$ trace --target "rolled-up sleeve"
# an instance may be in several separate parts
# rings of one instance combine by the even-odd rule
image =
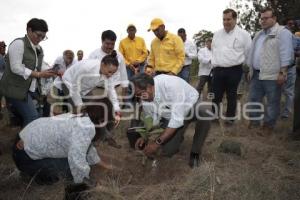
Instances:
[[[285,67],[291,64],[293,60],[294,51],[293,48],[293,41],[292,34],[289,30],[285,29],[283,29],[279,35],[279,49],[280,53],[281,67]]]
[[[113,105],[114,111],[120,111],[119,101],[118,98],[114,85],[111,81],[107,81],[106,84],[108,86],[104,87],[107,89],[107,94]]]
[[[8,50],[10,63],[11,71],[16,74],[23,77],[26,81],[28,79],[32,72],[33,71],[25,67],[26,66],[22,63],[24,51],[24,42],[21,40],[15,40],[15,41],[11,43]]]
[[[88,151],[87,157],[87,161],[89,165],[94,165],[100,162],[101,160],[99,156],[95,147],[91,145]]]

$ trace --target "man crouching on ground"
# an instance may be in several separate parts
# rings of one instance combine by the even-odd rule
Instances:
[[[182,79],[178,77],[164,74],[154,77],[144,74],[140,74],[133,77],[132,81],[135,87],[135,95],[140,98],[141,98],[144,112],[146,116],[151,116],[153,119],[153,124],[157,124],[161,121],[163,121],[162,127],[166,127],[162,133],[152,142],[148,142],[144,149],[145,154],[150,157],[161,147],[162,149],[162,154],[166,156],[171,156],[178,152],[181,144],[184,138],[184,133],[188,126],[192,121],[196,121],[195,131],[190,156],[189,164],[192,168],[199,166],[199,158],[203,144],[210,128],[210,118],[203,108],[200,108],[199,94],[194,88]],[[143,146],[145,142],[143,138],[139,138],[136,143],[136,146]]]

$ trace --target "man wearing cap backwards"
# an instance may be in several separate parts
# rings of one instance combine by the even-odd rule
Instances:
[[[181,70],[184,63],[185,55],[184,45],[182,40],[180,37],[165,30],[165,26],[163,20],[156,18],[151,21],[150,29],[149,27],[148,31],[152,30],[156,37],[151,44],[151,49],[148,64],[149,65],[154,67],[156,74],[162,74],[177,75]]]
[[[145,61],[147,57],[147,50],[146,45],[144,39],[135,35],[137,30],[136,31],[136,27],[132,24],[129,24],[127,28],[128,37],[122,39],[119,45],[119,49],[120,53],[124,56],[127,72],[128,78],[130,78],[135,74],[140,72],[141,74],[144,70],[144,67]]]

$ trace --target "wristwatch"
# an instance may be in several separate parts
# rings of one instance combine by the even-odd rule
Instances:
[[[159,137],[155,139],[155,143],[159,145],[162,145],[163,141],[162,143],[161,137],[160,139]]]

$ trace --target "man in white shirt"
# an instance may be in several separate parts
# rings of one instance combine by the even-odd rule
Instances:
[[[115,44],[117,38],[116,34],[112,31],[111,30],[107,30],[103,32],[102,33],[101,37],[102,43],[101,48],[99,48],[95,50],[89,55],[89,59],[97,59],[101,61],[103,57],[109,54],[114,50]],[[123,89],[123,95],[125,96],[127,91],[128,85],[129,84],[127,74],[126,68],[125,61],[122,55],[122,54],[117,51],[117,57],[119,62],[119,66],[117,72],[111,77],[113,85],[116,86],[120,84]]]
[[[84,54],[83,50],[78,50],[77,53],[77,61],[81,61],[83,58]]]
[[[133,77],[132,81],[135,87],[135,95],[141,98],[146,118],[148,116],[153,119],[153,126],[158,125],[161,120],[165,122],[160,126],[165,128],[163,132],[153,141],[149,141],[145,147],[143,152],[148,156],[152,156],[162,146],[162,153],[167,156],[171,156],[178,152],[181,143],[184,137],[184,133],[190,122],[196,121],[195,132],[192,145],[189,164],[191,167],[195,167],[199,166],[199,157],[201,153],[201,150],[210,127],[210,123],[209,118],[205,111],[201,108],[198,99],[199,99],[199,95],[196,89],[195,89],[184,80],[176,76],[162,74],[154,77],[144,74],[140,74]],[[137,148],[142,146],[146,143],[143,138],[139,138],[136,143]]]
[[[210,38],[209,37],[206,41],[206,47],[200,49],[198,53],[199,67],[198,75],[199,77],[199,81],[197,87],[199,94],[201,97],[201,93],[206,83],[208,84],[208,92],[211,92],[211,72],[212,68],[211,59],[212,58],[211,45],[212,39]]]
[[[213,71],[212,90],[214,94],[213,104],[214,102],[213,110],[216,115],[219,114],[220,108],[220,104],[222,101],[224,92],[226,92],[227,102],[227,107],[225,125],[232,125],[234,121],[236,116],[237,94],[237,90],[243,71],[242,66],[248,54],[251,44],[251,37],[249,33],[237,26],[237,13],[232,9],[227,9],[223,11],[223,24],[224,28],[216,32],[213,37],[212,44],[212,58],[211,62],[213,66]],[[217,105],[218,111],[214,110]]]
[[[77,62],[75,61],[74,56],[74,52],[71,50],[66,50],[63,52],[63,56],[60,56],[55,59],[57,60],[55,60],[53,65],[58,65],[59,67],[59,71],[63,74],[66,70],[68,68]]]
[[[179,37],[183,40],[184,44],[185,52],[185,57],[184,64],[181,70],[178,75],[180,77],[186,81],[189,82],[190,76],[190,68],[193,59],[197,58],[197,49],[195,44],[191,41],[187,40],[187,37],[186,32],[184,28],[180,28],[177,33]]]

